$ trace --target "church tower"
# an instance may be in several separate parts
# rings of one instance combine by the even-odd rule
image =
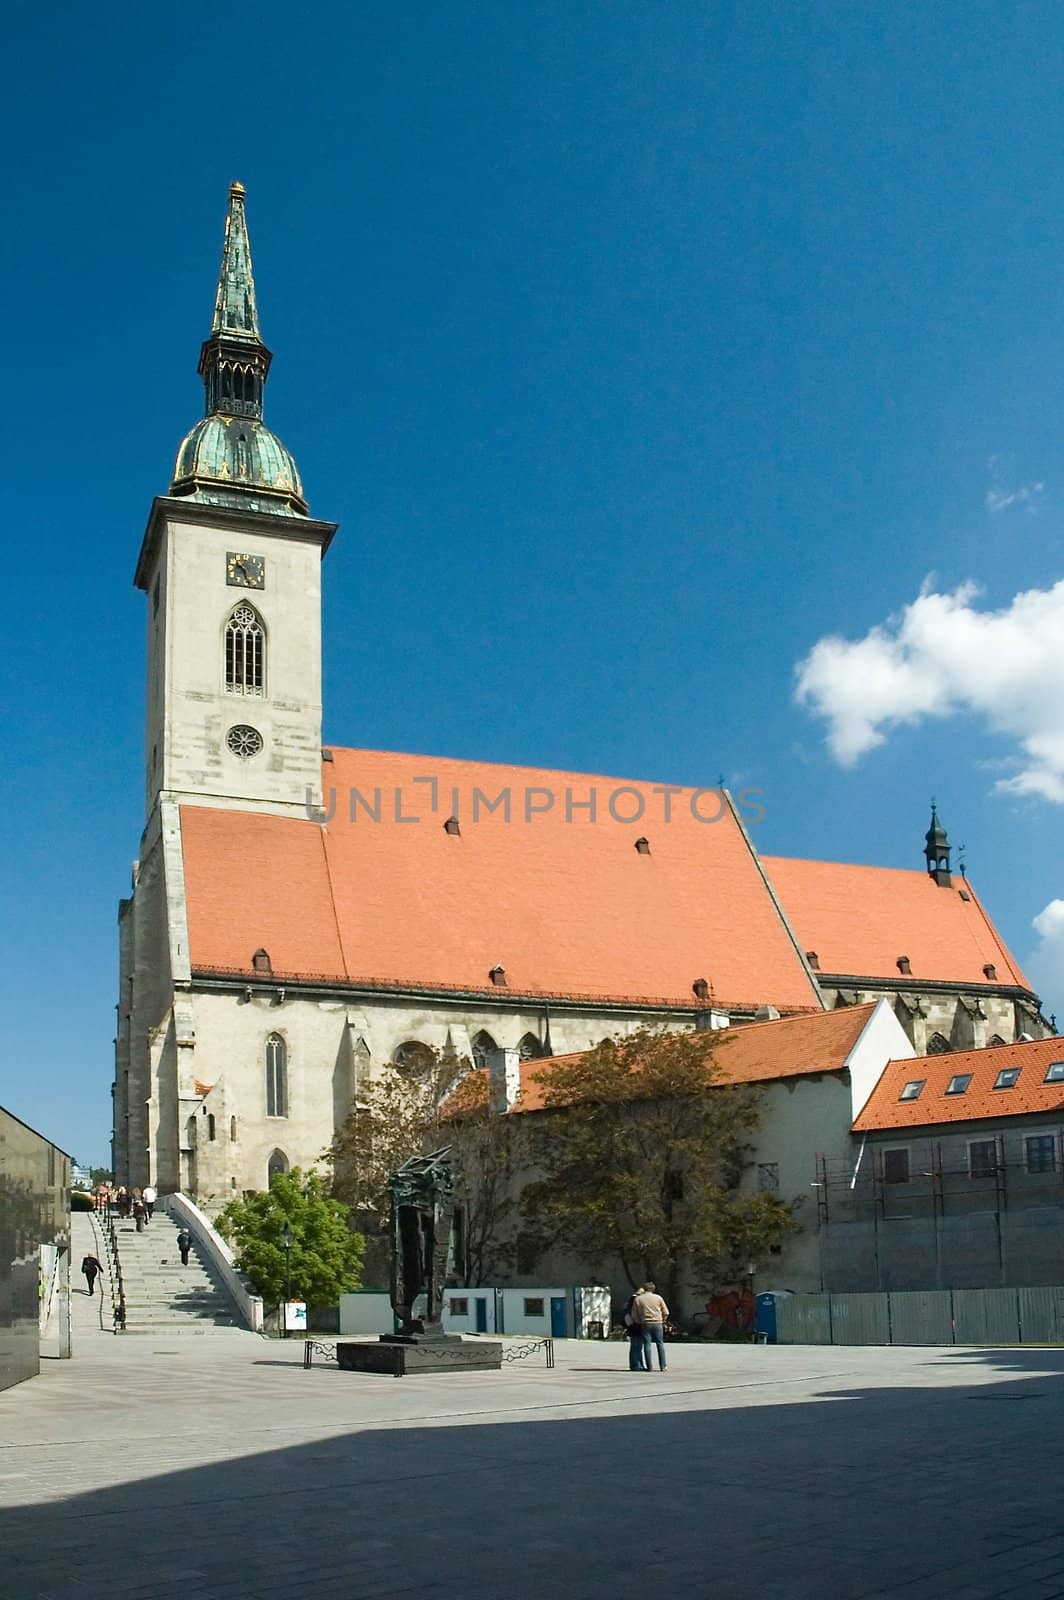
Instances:
[[[205,385],[205,414],[180,445],[169,494],[154,500],[134,579],[148,597],[146,812],[150,825],[161,795],[178,801],[305,815],[309,804],[320,804],[321,692],[321,562],[336,525],[311,519],[293,456],[263,422],[263,394],[272,359],[260,333],[242,184],[230,186],[222,260],[210,335],[202,346],[198,369]]]

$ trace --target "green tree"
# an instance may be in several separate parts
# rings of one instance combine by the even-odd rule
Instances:
[[[306,1300],[312,1308],[334,1305],[340,1294],[360,1287],[364,1240],[350,1229],[346,1206],[326,1194],[323,1178],[313,1171],[305,1175],[296,1167],[290,1173],[273,1175],[269,1190],[229,1202],[218,1218],[218,1229],[233,1246],[238,1266],[250,1277],[267,1304],[279,1304],[285,1296],[286,1264],[283,1236],[286,1222],[291,1231],[290,1283],[293,1296]]]
[[[668,1298],[677,1297],[681,1285],[706,1289],[734,1279],[747,1260],[759,1260],[794,1224],[790,1208],[772,1194],[741,1195],[738,1185],[759,1113],[757,1093],[747,1086],[727,1085],[714,1055],[714,1036],[705,1032],[666,1033],[645,1029],[621,1041],[606,1041],[583,1055],[561,1060],[539,1074],[545,1112],[526,1119],[533,1127],[530,1155],[538,1175],[521,1196],[527,1238],[539,1249],[560,1246],[598,1264],[619,1262],[631,1285],[651,1277]]]
[[[483,1283],[509,1259],[508,1225],[515,1208],[511,1184],[513,1133],[505,1118],[490,1109],[487,1074],[456,1054],[423,1046],[400,1067],[390,1065],[360,1090],[358,1100],[323,1157],[332,1165],[331,1194],[350,1206],[369,1243],[367,1265],[374,1278],[384,1282],[387,1275],[388,1178],[411,1156],[450,1146],[455,1177],[455,1206],[461,1223],[453,1276],[467,1284]]]

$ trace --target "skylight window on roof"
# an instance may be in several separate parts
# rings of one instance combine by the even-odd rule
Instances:
[[[951,1077],[945,1091],[946,1095],[962,1095],[968,1090],[973,1074],[958,1074]]]
[[[996,1090],[1013,1088],[1019,1079],[1021,1069],[1017,1067],[1003,1068],[998,1073],[993,1087]]]
[[[1044,1081],[1048,1083],[1064,1082],[1064,1061],[1050,1063],[1045,1075]]]
[[[899,1101],[914,1101],[919,1097],[925,1085],[926,1080],[911,1080],[904,1085],[899,1096]]]

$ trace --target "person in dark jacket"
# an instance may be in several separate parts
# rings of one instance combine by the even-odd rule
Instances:
[[[630,1296],[625,1306],[622,1318],[629,1343],[629,1371],[647,1370],[649,1363],[645,1349],[642,1327],[635,1318],[635,1303],[637,1294],[643,1292],[641,1288]]]
[[[96,1278],[102,1271],[102,1266],[94,1254],[86,1254],[81,1265],[81,1270],[85,1277],[88,1287],[87,1291],[90,1296],[94,1295]]]
[[[177,1235],[177,1243],[183,1265],[188,1265],[192,1239],[190,1232],[187,1228],[182,1228]]]

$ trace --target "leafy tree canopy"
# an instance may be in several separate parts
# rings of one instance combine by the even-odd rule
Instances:
[[[747,1086],[728,1085],[714,1056],[715,1038],[707,1032],[667,1033],[646,1028],[620,1041],[606,1041],[584,1055],[560,1060],[538,1074],[546,1114],[527,1118],[533,1126],[532,1158],[540,1176],[525,1188],[522,1204],[526,1225],[539,1248],[563,1247],[594,1263],[620,1263],[631,1284],[653,1278],[666,1295],[676,1295],[681,1283],[705,1289],[736,1278],[749,1260],[758,1261],[794,1224],[790,1209],[773,1194],[740,1194],[738,1185],[759,1113],[757,1094]]]
[[[283,1236],[286,1222],[291,1230],[290,1277],[292,1297],[306,1300],[311,1307],[333,1306],[341,1294],[360,1287],[364,1240],[350,1229],[346,1206],[326,1194],[324,1181],[318,1173],[293,1168],[290,1173],[271,1176],[269,1192],[259,1192],[245,1199],[230,1201],[218,1217],[218,1229],[232,1244],[238,1265],[251,1279],[268,1304],[279,1304],[285,1296],[286,1266]]]

